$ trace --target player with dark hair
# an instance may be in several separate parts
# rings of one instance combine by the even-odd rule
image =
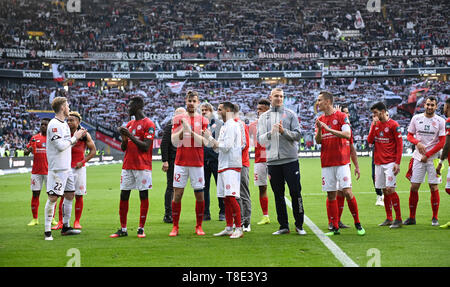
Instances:
[[[265,147],[258,142],[257,137],[257,133],[258,119],[249,125],[249,131],[250,137],[253,141],[253,145],[255,148],[254,178],[254,183],[259,189],[259,200],[263,215],[261,219],[257,224],[260,225],[265,224],[269,224],[270,222],[268,210],[267,180],[268,174],[268,170],[266,158],[266,152]],[[267,98],[263,98],[258,101],[257,106],[257,113],[259,117],[268,110],[270,109],[270,102]]]
[[[40,192],[44,183],[47,181],[48,168],[46,152],[46,139],[47,127],[50,120],[49,118],[42,118],[40,125],[40,132],[32,137],[29,142],[24,151],[24,153],[26,156],[33,152],[33,164],[31,174],[31,189],[32,191],[31,208],[33,218],[27,226],[33,226],[38,224],[38,216],[39,202]]]
[[[75,212],[74,229],[81,229],[80,221],[84,204],[83,197],[86,193],[87,184],[86,175],[86,169],[85,164],[96,155],[96,146],[89,133],[87,132],[85,136],[78,141],[72,148],[72,160],[71,164],[75,187]],[[81,125],[82,117],[77,111],[71,111],[67,120],[72,136],[77,130],[81,129]],[[85,156],[86,150],[87,149],[89,150],[89,154]]]
[[[155,133],[155,124],[143,114],[144,102],[141,97],[132,97],[128,104],[128,113],[133,119],[127,123],[125,127],[121,126],[118,130],[122,137],[121,148],[125,153],[122,168],[120,187],[121,190],[119,212],[121,227],[118,231],[110,236],[112,238],[127,236],[127,217],[129,205],[129,198],[132,189],[139,189],[140,205],[140,218],[137,233],[138,238],[142,238],[146,237],[144,228],[147,216],[149,203],[148,198],[148,189],[152,189],[152,150]]]
[[[240,123],[235,120],[235,116],[236,110],[234,105],[229,102],[222,102],[218,108],[218,112],[224,123],[220,131],[219,137],[217,141],[212,137],[212,133],[206,129],[204,134],[213,148],[219,152],[218,167],[217,196],[224,199],[225,210],[226,228],[220,232],[213,235],[215,236],[229,236],[233,239],[243,237],[244,233],[241,224],[241,208],[236,198],[240,198],[241,191],[242,145],[242,128]],[[233,222],[235,225],[235,229],[233,233]]]
[[[410,212],[409,217],[402,223],[405,225],[413,225],[417,223],[415,219],[418,200],[418,193],[420,186],[425,180],[425,175],[428,174],[428,179],[431,195],[432,219],[432,226],[439,226],[438,219],[438,213],[440,200],[438,186],[441,182],[441,177],[437,176],[433,161],[434,159],[438,158],[438,153],[443,147],[445,143],[445,120],[441,117],[435,114],[437,107],[437,98],[432,96],[428,96],[425,101],[425,112],[414,116],[411,120],[408,130],[407,140],[416,146],[412,156],[407,174],[407,178],[410,180],[411,184],[409,202],[409,208]]]
[[[385,104],[381,102],[376,102],[371,108],[373,116],[373,122],[367,140],[369,144],[374,144],[375,148],[374,156],[375,170],[375,187],[381,189],[384,194],[384,203],[386,214],[386,220],[379,226],[390,226],[390,228],[398,228],[402,226],[402,222],[400,206],[400,199],[395,191],[396,183],[396,177],[400,170],[400,166],[403,148],[403,142],[399,124],[388,116]],[[395,221],[393,221],[392,214],[392,208],[394,208],[396,215]]]
[[[196,112],[199,104],[198,92],[188,90],[185,98],[187,115],[185,114],[174,117],[173,122],[171,139],[173,144],[177,147],[176,157],[175,161],[173,185],[174,193],[172,204],[172,211],[173,227],[169,236],[177,236],[179,231],[179,222],[181,210],[181,202],[185,188],[189,177],[191,186],[194,190],[196,201],[195,211],[196,213],[196,222],[195,231],[197,235],[205,235],[202,226],[205,205],[203,192],[204,184],[204,139],[202,135],[207,128],[208,124],[208,120]]]

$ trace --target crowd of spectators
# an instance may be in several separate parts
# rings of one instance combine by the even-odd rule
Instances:
[[[220,0],[213,1],[201,0],[135,0],[131,1],[117,0],[81,1],[81,13],[69,13],[64,1],[47,1],[0,1],[0,42],[4,48],[21,48],[31,50],[56,50],[66,52],[126,52],[175,53],[190,55],[211,55],[240,54],[252,59],[261,53],[317,53],[321,55],[327,51],[342,51],[410,49],[430,49],[449,46],[449,33],[447,17],[450,9],[449,1],[442,0],[382,0],[380,12],[372,12],[367,9],[367,0],[340,1],[336,0],[279,0],[271,1],[239,0],[234,1]],[[358,35],[341,36],[341,31],[356,30]],[[355,26],[358,10],[362,18],[363,26]],[[28,31],[43,32],[40,36],[30,35]]]
[[[114,131],[129,120],[127,112],[127,100],[137,94],[145,98],[145,114],[155,122],[157,129],[157,137],[161,137],[161,130],[172,116],[175,109],[184,105],[184,94],[189,88],[199,92],[201,101],[207,101],[217,108],[220,102],[227,100],[237,103],[240,107],[242,118],[247,124],[257,119],[256,106],[259,99],[268,96],[275,84],[258,81],[198,81],[186,82],[180,94],[173,94],[165,83],[154,81],[140,82],[138,86],[106,89],[90,88],[76,84],[66,90],[43,84],[39,85],[23,84],[14,88],[1,88],[2,108],[2,129],[1,134],[14,137],[13,143],[24,146],[33,132],[37,132],[38,126],[35,118],[25,111],[31,109],[50,110],[49,97],[61,95],[69,98],[71,109],[79,111],[85,122]],[[404,136],[412,114],[398,107],[408,103],[409,94],[416,89],[420,79],[416,78],[386,78],[358,79],[353,89],[349,89],[351,79],[338,79],[327,80],[321,88],[321,80],[293,80],[283,84],[276,84],[285,91],[285,105],[298,114],[303,132],[303,141],[307,149],[313,148],[314,123],[317,116],[313,107],[320,90],[327,89],[335,95],[335,105],[348,106],[350,113],[350,118],[355,142],[359,150],[367,148],[366,140],[371,122],[370,106],[376,101],[381,100],[387,103],[391,117],[399,122]],[[450,86],[449,82],[429,81],[421,84],[430,89],[426,95],[438,96],[439,102],[438,114],[442,115],[442,106],[448,96]],[[396,97],[385,98],[386,92]],[[424,111],[419,106],[416,112]]]

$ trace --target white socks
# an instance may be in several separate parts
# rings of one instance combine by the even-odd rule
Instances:
[[[45,207],[45,213],[44,211],[45,217],[45,232],[47,232],[51,231],[51,225],[53,218],[55,208],[56,204],[56,200],[55,202],[51,202],[48,198]]]
[[[71,200],[66,199],[68,198],[64,198],[63,207],[63,225],[65,226],[69,226],[70,218],[71,218],[72,208],[73,199]]]

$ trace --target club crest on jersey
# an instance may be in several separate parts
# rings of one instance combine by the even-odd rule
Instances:
[[[338,123],[338,122],[335,118],[332,122],[333,125],[337,125]]]
[[[53,128],[52,131],[53,132],[57,132],[57,128]]]
[[[143,127],[140,125],[139,125],[137,126],[137,130],[139,130]]]
[[[386,133],[389,132],[389,128],[387,126],[384,130]]]

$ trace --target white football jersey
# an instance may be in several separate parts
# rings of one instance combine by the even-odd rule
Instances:
[[[54,118],[49,122],[47,129],[47,151],[48,170],[51,171],[66,170],[71,169],[71,134],[70,129],[68,125],[65,121],[63,122],[58,119]]]
[[[230,168],[242,168],[242,136],[241,131],[242,125],[232,119],[228,119],[221,128],[219,134],[218,142],[219,144],[217,149],[219,154],[218,159],[218,171],[225,169]]]
[[[408,132],[414,134],[415,138],[421,143],[425,146],[427,152],[431,150],[439,141],[439,136],[445,136],[445,120],[441,117],[436,115],[431,118],[427,118],[423,112],[422,114],[418,114],[413,117],[408,128]],[[412,157],[420,161],[422,156],[416,148]],[[438,157],[439,152],[431,156],[429,160],[433,159]]]

